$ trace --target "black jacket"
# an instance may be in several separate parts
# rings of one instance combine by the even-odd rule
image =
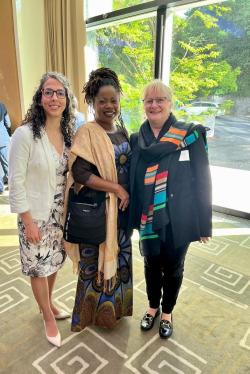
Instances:
[[[212,213],[211,178],[207,152],[205,148],[204,140],[201,135],[197,141],[193,143],[187,148],[189,152],[189,160],[185,161],[179,161],[180,157],[181,151],[174,152],[171,156],[171,161],[169,167],[168,185],[167,189],[169,198],[168,203],[169,214],[173,235],[174,244],[176,248],[193,241],[197,241],[202,237],[211,237],[212,233]],[[129,225],[131,229],[139,229],[140,224],[141,210],[140,204],[136,201],[135,188],[135,176],[137,164],[140,156],[140,152],[138,144],[138,133],[131,135],[130,141],[132,152],[132,156],[130,168],[130,191],[131,195],[130,206],[130,221]]]

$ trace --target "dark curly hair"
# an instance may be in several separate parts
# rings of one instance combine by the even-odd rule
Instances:
[[[106,86],[113,86],[116,91],[120,94],[122,94],[122,89],[117,75],[114,71],[110,69],[105,67],[101,67],[93,71],[89,75],[89,80],[85,84],[83,88],[83,92],[85,96],[85,102],[89,105],[93,105],[95,97],[96,97],[101,87]],[[122,117],[120,112],[118,118],[118,125],[125,133],[127,137],[128,135]]]
[[[46,120],[46,115],[42,106],[41,105],[42,89],[46,81],[50,78],[55,79],[62,84],[66,92],[66,107],[62,115],[61,122],[61,131],[63,135],[66,146],[70,146],[71,144],[72,138],[74,131],[75,111],[74,106],[74,102],[75,98],[68,81],[66,77],[62,74],[57,72],[48,72],[43,75],[40,81],[39,86],[34,94],[32,103],[25,116],[24,120],[22,121],[22,125],[27,124],[31,126],[33,133],[34,139],[40,139],[42,130],[45,126]]]

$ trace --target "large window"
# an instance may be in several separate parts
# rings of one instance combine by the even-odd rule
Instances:
[[[250,201],[248,196],[250,188],[250,88],[250,0],[205,1],[171,1],[158,0],[152,1],[119,0],[92,1],[87,1],[88,17],[115,11],[113,24],[111,15],[97,17],[87,24],[88,66],[90,70],[100,66],[107,66],[117,71],[123,87],[122,111],[124,120],[130,131],[137,131],[143,119],[143,112],[140,100],[143,86],[154,77],[162,78],[174,91],[174,112],[179,119],[200,123],[208,128],[209,157],[212,167],[214,205],[250,213]],[[164,28],[166,37],[161,37]],[[165,8],[166,10],[166,22],[164,26]],[[138,18],[124,18],[134,16]]]
[[[124,93],[121,101],[122,113],[123,119],[129,131],[135,131],[141,123],[143,118],[142,112],[141,97],[143,86],[154,77],[154,52],[155,30],[155,16],[113,26],[111,25],[91,31],[87,31],[87,57],[89,62],[88,66],[88,70],[103,66],[111,68],[118,74]]]
[[[250,212],[250,205],[247,191],[250,187],[250,114],[249,108],[250,100],[249,88],[250,84],[250,54],[249,50],[250,40],[250,2],[245,0],[231,0],[205,6],[178,10],[178,7],[168,15],[172,20],[171,30],[166,30],[172,34],[172,47],[168,50],[171,55],[170,64],[170,84],[175,94],[175,112],[178,117],[190,121],[196,121],[203,124],[209,128],[208,134],[209,156],[212,167],[215,205],[222,205],[232,209]]]
[[[117,10],[118,10],[130,7],[135,5],[139,5],[147,2],[151,0],[88,0],[86,1],[85,2],[85,11],[87,18],[93,17],[96,16]]]

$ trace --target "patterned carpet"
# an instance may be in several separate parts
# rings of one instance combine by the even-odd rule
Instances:
[[[78,334],[70,332],[69,320],[58,322],[64,344],[60,349],[54,348],[45,340],[42,321],[32,295],[29,280],[20,273],[18,242],[16,227],[16,216],[9,213],[7,192],[0,197],[0,359],[0,372],[8,374],[50,373],[71,374],[90,374],[95,373],[116,374],[120,373],[153,374],[191,373],[236,374],[250,373],[250,234],[250,222],[216,213],[213,218],[214,224],[214,237],[208,245],[192,244],[187,257],[185,276],[178,303],[174,312],[174,335],[167,341],[161,340],[158,335],[158,322],[151,331],[144,333],[139,330],[139,321],[146,308],[146,300],[142,258],[139,254],[136,237],[134,239],[134,314],[132,318],[123,319],[113,331],[96,328],[88,328]],[[75,291],[76,279],[72,272],[68,260],[59,274],[54,295],[57,305],[68,311],[72,309]]]

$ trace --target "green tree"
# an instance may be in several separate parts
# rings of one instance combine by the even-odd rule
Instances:
[[[250,0],[231,0],[225,3],[230,7],[230,11],[223,16],[224,26],[228,31],[220,32],[218,39],[218,42],[222,48],[221,59],[225,59],[233,68],[240,67],[240,74],[237,80],[238,88],[237,92],[232,92],[231,96],[245,97],[249,97],[250,77],[250,52],[249,48],[250,42]]]
[[[229,8],[221,5],[211,5],[206,7],[196,8],[186,12],[185,17],[181,17],[175,16],[174,23],[172,59],[171,64],[171,85],[174,90],[176,97],[183,102],[187,102],[198,97],[206,97],[212,95],[225,95],[229,93],[237,91],[237,78],[240,73],[240,67],[233,68],[226,60],[221,58],[222,50],[218,44],[215,36],[220,32],[218,25],[218,17],[229,12]]]
[[[148,2],[148,0],[113,0],[113,10],[115,10],[125,8],[136,5]]]
[[[171,86],[174,90],[175,98],[178,102],[187,102],[197,97],[206,97],[214,94],[223,96],[230,93],[237,92],[237,78],[241,73],[242,66],[225,53],[225,48],[228,32],[220,27],[221,19],[229,19],[232,15],[231,7],[234,0],[230,0],[229,2],[192,9],[181,15],[175,15],[174,19],[173,42],[171,68]],[[108,66],[117,72],[123,88],[124,94],[122,101],[122,110],[126,124],[128,124],[131,131],[137,130],[142,120],[142,109],[140,101],[143,86],[153,78],[154,49],[155,33],[155,16],[145,19],[106,27],[88,33],[88,43],[93,49],[98,51],[99,66]],[[135,0],[117,0],[112,3],[115,10],[125,6],[135,5]]]
[[[153,75],[154,48],[155,32],[155,17],[132,22],[128,24],[121,24],[117,26],[112,26],[100,29],[92,33],[88,33],[88,42],[93,48],[98,50],[99,62],[99,66],[107,66],[115,70],[118,75],[122,85],[124,93],[121,102],[125,122],[129,125],[130,130],[133,131],[137,129],[141,123],[142,119],[141,101],[141,97],[143,86],[152,79]]]

